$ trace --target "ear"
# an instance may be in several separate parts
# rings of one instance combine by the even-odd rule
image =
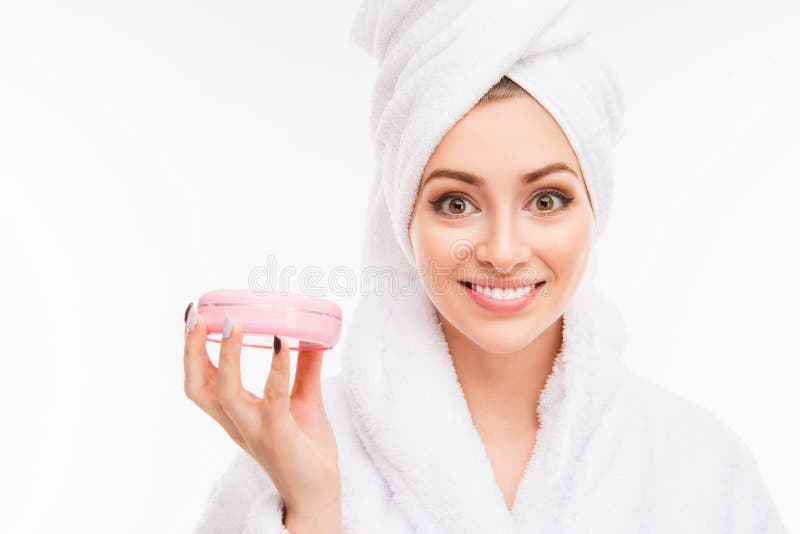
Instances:
[[[412,256],[414,260],[416,264],[416,255],[414,246],[414,242],[411,235],[411,224],[409,224],[407,229],[407,233],[409,242],[411,248]]]
[[[416,210],[416,200],[415,204],[412,208],[411,212],[406,229],[407,237],[411,247],[412,253],[414,253],[414,243],[412,237],[412,231],[414,223]]]

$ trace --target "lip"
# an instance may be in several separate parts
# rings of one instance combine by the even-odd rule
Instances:
[[[462,284],[471,300],[477,305],[486,310],[497,313],[511,313],[521,310],[534,301],[541,289],[546,283],[538,283],[530,294],[515,299],[505,300],[500,300],[489,297],[477,292],[462,282]]]

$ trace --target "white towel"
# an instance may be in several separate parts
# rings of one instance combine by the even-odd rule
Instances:
[[[407,228],[422,171],[433,151],[448,130],[505,74],[535,97],[558,122],[577,155],[595,215],[595,242],[604,230],[611,205],[612,185],[611,155],[613,146],[622,136],[623,101],[620,85],[612,68],[587,44],[590,28],[583,3],[566,0],[368,0],[362,3],[350,31],[351,38],[378,61],[378,72],[372,97],[370,125],[376,160],[370,219],[372,231],[364,246],[364,257],[368,265],[384,264],[403,265],[402,258],[397,255],[397,242],[407,262],[414,263]],[[385,234],[384,212],[387,208],[394,239]]]

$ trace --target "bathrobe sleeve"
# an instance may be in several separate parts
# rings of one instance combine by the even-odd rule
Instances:
[[[203,515],[193,530],[193,534],[290,534],[282,523],[282,500],[273,483],[253,459],[242,450],[238,450],[235,456],[219,479],[214,484],[209,494]]]
[[[730,511],[731,527],[728,531],[732,534],[789,534],[782,521],[773,499],[765,484],[756,460],[751,450],[737,435],[735,439],[738,451],[734,464],[732,476]]]

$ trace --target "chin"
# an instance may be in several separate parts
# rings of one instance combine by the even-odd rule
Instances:
[[[522,350],[533,342],[553,322],[544,320],[541,313],[529,313],[513,317],[499,317],[489,318],[477,315],[462,305],[449,303],[447,307],[439,307],[439,315],[444,317],[451,327],[482,349],[492,354],[511,354]]]

